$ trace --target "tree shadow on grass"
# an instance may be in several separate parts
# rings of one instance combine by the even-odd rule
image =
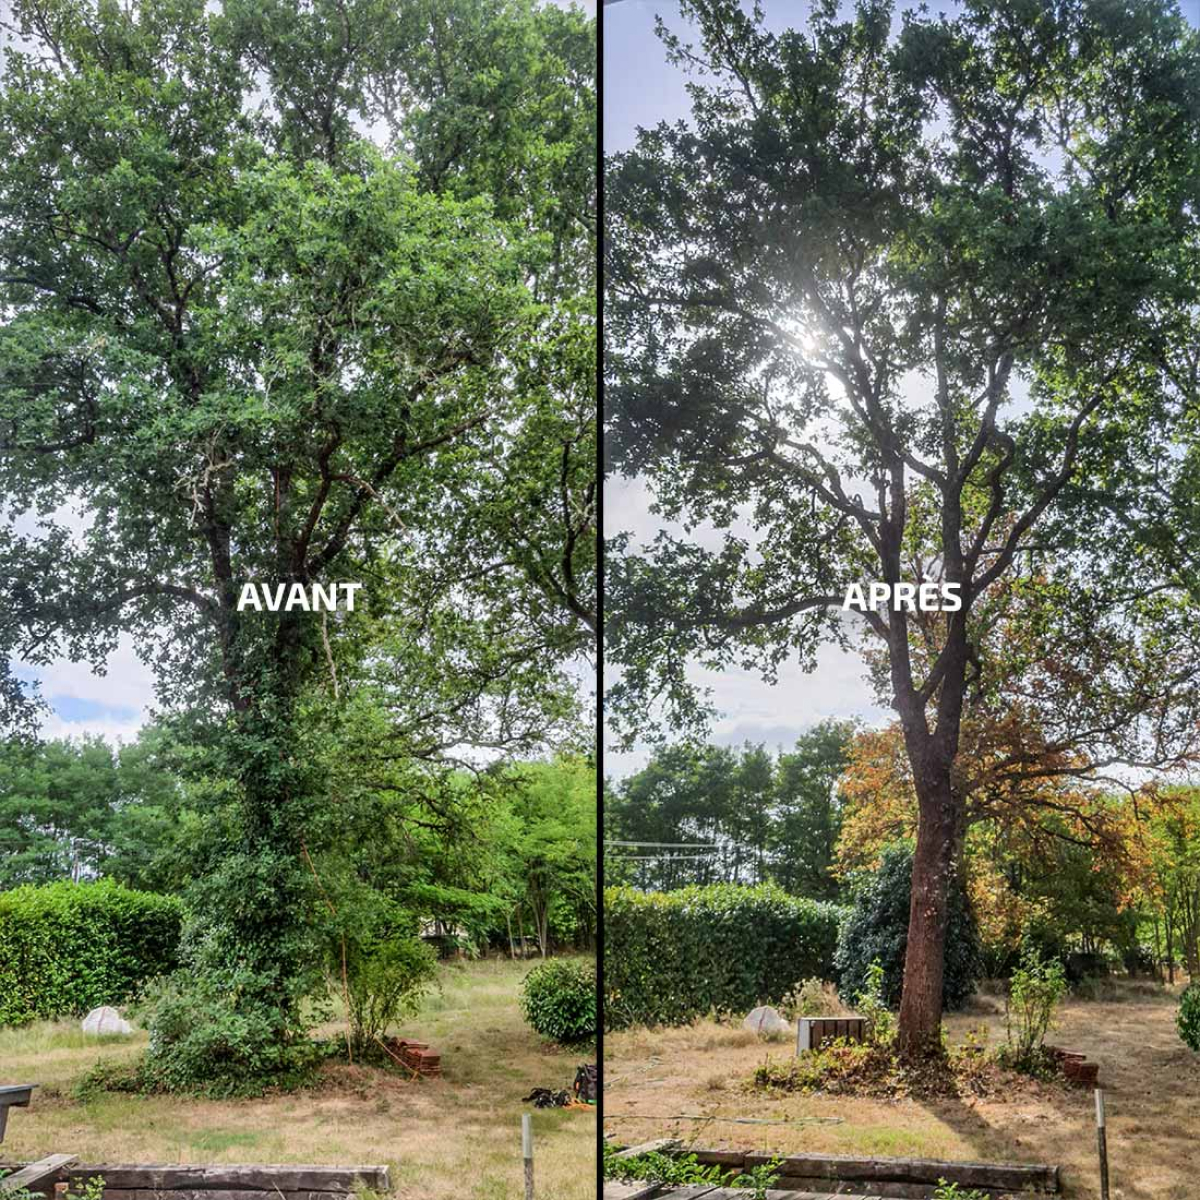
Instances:
[[[1076,1005],[1052,1042],[1083,1053],[1100,1064],[1100,1081],[1106,1095],[1111,1192],[1113,1200],[1191,1200],[1200,1194],[1200,1060],[1180,1043],[1174,1028],[1174,1009],[1169,997],[1157,999]],[[1074,1200],[1092,1200],[1100,1195],[1094,1100],[1091,1089],[1052,1085],[1031,1085],[1029,1099],[1011,1095],[998,1102],[943,1098],[915,1101],[974,1148],[982,1160],[1052,1162],[1061,1166],[1064,1194]]]

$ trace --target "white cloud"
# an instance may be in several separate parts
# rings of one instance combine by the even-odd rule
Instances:
[[[153,673],[137,656],[131,636],[121,635],[117,649],[105,661],[106,674],[95,673],[90,664],[58,659],[45,666],[33,666],[17,662],[18,671],[36,676],[42,697],[51,702],[57,697],[67,697],[100,706],[105,710],[97,714],[68,719],[58,712],[51,712],[42,719],[41,732],[45,738],[78,737],[85,733],[101,735],[109,739],[133,740],[141,726],[149,719],[149,711],[155,702]]]
[[[102,704],[110,708],[145,710],[154,703],[153,676],[149,668],[137,658],[130,635],[122,634],[118,647],[106,661],[106,674],[96,674],[88,664],[59,659],[44,667],[24,667],[37,675],[44,696],[65,695]]]

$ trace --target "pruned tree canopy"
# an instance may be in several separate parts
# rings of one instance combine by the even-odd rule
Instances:
[[[1193,606],[1197,544],[1191,468],[1198,394],[1200,38],[1172,6],[1153,3],[1126,10],[1088,0],[997,5],[967,1],[946,17],[864,1],[844,20],[833,3],[815,4],[809,29],[773,33],[732,0],[687,0],[699,44],[662,32],[668,57],[694,73],[692,121],[642,131],[636,148],[610,162],[609,349],[612,469],[647,478],[668,528],[650,549],[615,543],[608,645],[622,672],[612,702],[638,722],[657,703],[676,724],[702,716],[686,664],[754,666],[770,678],[785,659],[812,666],[818,645],[851,636],[840,609],[850,583],[950,582],[963,598],[958,612],[862,614],[882,693],[899,715],[923,815],[914,868],[913,924],[901,1035],[911,1048],[936,1033],[946,893],[965,808],[954,774],[964,716],[973,704],[1021,704],[1053,743],[1091,762],[1170,766],[1195,752],[1200,699]]]

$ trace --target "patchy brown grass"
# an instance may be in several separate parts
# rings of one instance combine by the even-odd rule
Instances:
[[[704,1021],[684,1030],[632,1030],[605,1038],[606,1133],[629,1143],[676,1135],[693,1146],[750,1148],[786,1153],[817,1152],[1058,1163],[1063,1168],[1064,1193],[1073,1200],[1096,1200],[1099,1194],[1095,1152],[1094,1105],[1091,1092],[1030,1081],[1020,1090],[1001,1095],[894,1099],[795,1094],[755,1088],[747,1082],[765,1061],[782,1062],[792,1053],[787,1045],[765,1043],[742,1029]],[[1050,1041],[1096,1060],[1107,1096],[1112,1200],[1194,1200],[1200,1193],[1200,1059],[1178,1039],[1174,1021],[1179,991],[1119,983],[1103,990],[1101,1000],[1070,1000]],[[984,1029],[993,1048],[1004,1039],[1002,1001],[985,994],[966,1013],[950,1015],[947,1024],[952,1044],[962,1044],[971,1029]],[[735,1124],[716,1117],[786,1122],[779,1124]],[[839,1124],[803,1124],[803,1118],[839,1118]],[[708,1122],[676,1119],[681,1114],[703,1114]]]
[[[89,1162],[283,1162],[389,1164],[396,1195],[403,1200],[513,1200],[523,1195],[520,1122],[522,1099],[534,1085],[568,1089],[583,1055],[547,1046],[523,1024],[516,1002],[518,984],[532,964],[488,961],[444,966],[441,988],[419,1016],[405,1023],[402,1035],[429,1042],[442,1056],[443,1077],[424,1081],[369,1067],[329,1064],[317,1086],[299,1093],[236,1102],[107,1093],[84,1104],[72,1098],[73,1085],[95,1062],[131,1060],[144,1047],[145,1037],[99,1044],[84,1038],[75,1023],[41,1024],[19,1030],[0,1030],[1,1082],[39,1082],[31,1108],[13,1110],[0,1154],[10,1160],[34,1159],[51,1153],[72,1153]],[[595,1191],[596,1135],[594,1114],[579,1109],[534,1112],[535,1174],[539,1194],[562,1200],[592,1200]]]

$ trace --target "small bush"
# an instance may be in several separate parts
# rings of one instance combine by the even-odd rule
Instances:
[[[741,1016],[759,1004],[783,1004],[799,980],[811,977],[831,978],[839,925],[846,911],[835,905],[794,897],[773,886],[718,885],[709,887],[689,887],[665,893],[643,893],[624,886],[605,890],[605,1028],[620,1029],[636,1024],[682,1026],[708,1014]]]
[[[1006,1010],[1006,1027],[1010,1052],[1005,1056],[1013,1068],[1029,1073],[1038,1073],[1045,1069],[1044,1039],[1054,1023],[1055,1011],[1067,991],[1066,973],[1062,962],[1056,958],[1043,958],[1038,948],[1032,942],[1024,948],[1018,968],[1013,972]]]
[[[1193,1051],[1200,1052],[1200,983],[1190,983],[1181,996],[1179,1011],[1177,1015],[1177,1027],[1182,1040]]]
[[[834,961],[840,994],[849,1003],[866,987],[869,968],[876,960],[883,966],[882,997],[887,1007],[895,1009],[900,1002],[909,919],[912,876],[912,851],[906,846],[895,846],[885,851],[880,867],[858,894],[841,931]],[[980,937],[963,888],[957,885],[951,889],[945,956],[943,1003],[947,1010],[961,1009],[973,993],[981,972]]]
[[[877,959],[868,969],[866,985],[855,997],[855,1009],[864,1018],[867,1041],[877,1046],[888,1046],[895,1038],[895,1023],[892,1014],[884,1000],[883,991],[884,970]]]
[[[525,1019],[537,1033],[565,1045],[588,1042],[595,1039],[597,1030],[597,984],[595,968],[592,964],[569,960],[551,960],[540,964],[527,975],[522,985],[520,1003]]]
[[[941,1179],[933,1195],[933,1200],[989,1200],[988,1194],[978,1189],[965,1189],[960,1185]]]
[[[757,1165],[734,1179],[734,1188],[751,1190],[752,1194],[747,1200],[766,1200],[770,1191],[780,1179],[779,1169],[782,1160],[776,1156],[768,1162]]]
[[[421,1000],[436,976],[437,954],[415,937],[398,936],[354,943],[347,953],[348,1013],[353,1049],[360,1055],[377,1052],[379,1043],[390,1025],[417,1010]]]
[[[785,997],[781,1006],[782,1014],[790,1019],[805,1017],[836,1016],[847,1011],[837,995],[836,986],[830,982],[814,977],[802,981],[799,986]]]
[[[81,1014],[102,1004],[118,1005],[137,996],[150,978],[169,972],[176,964],[182,914],[181,903],[175,898],[130,890],[110,881],[80,884],[65,882],[44,886],[24,886],[0,894],[0,1025],[21,1025],[36,1020]]]

